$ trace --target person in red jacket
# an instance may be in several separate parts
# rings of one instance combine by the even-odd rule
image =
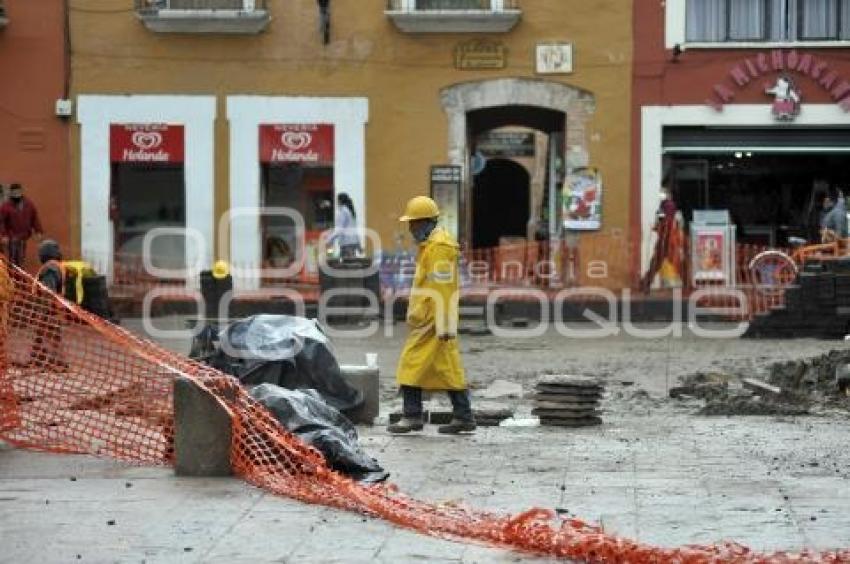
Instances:
[[[26,243],[34,234],[39,240],[43,232],[37,210],[32,202],[23,195],[23,188],[21,184],[12,184],[10,188],[9,199],[0,206],[0,236],[7,249],[7,254],[10,262],[19,267],[23,268],[26,254]]]

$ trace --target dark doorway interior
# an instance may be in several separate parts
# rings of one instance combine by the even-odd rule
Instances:
[[[847,156],[843,154],[816,153],[774,154],[743,150],[725,153],[672,155],[670,181],[674,198],[687,223],[691,221],[695,209],[728,209],[737,229],[737,238],[739,242],[763,245],[788,245],[788,237],[798,237],[811,241],[818,240],[821,208],[819,193],[828,189],[841,189],[846,195],[850,190],[850,174],[847,169]]]
[[[145,235],[154,228],[184,228],[186,224],[185,177],[183,165],[158,164],[112,163],[111,218],[114,222],[115,236],[114,246],[117,263],[140,258],[143,254]],[[160,234],[151,241],[151,264],[158,268],[169,269],[185,269],[185,236],[175,233]]]
[[[526,237],[529,218],[529,173],[520,165],[510,160],[496,159],[488,162],[486,167],[475,179],[473,189],[473,248],[498,247],[501,237]]]

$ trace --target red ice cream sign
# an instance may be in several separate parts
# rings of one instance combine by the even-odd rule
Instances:
[[[180,125],[156,124],[110,124],[110,153],[112,162],[149,163],[184,163],[184,127]]]
[[[334,161],[334,129],[332,124],[275,124],[273,125],[260,125],[260,158],[263,163],[295,163],[332,166]]]

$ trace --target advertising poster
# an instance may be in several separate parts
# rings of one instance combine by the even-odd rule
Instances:
[[[722,230],[710,231],[704,230],[695,234],[693,255],[694,275],[694,280],[726,280],[726,268],[724,256],[726,233]]]
[[[460,195],[462,174],[460,166],[448,165],[431,166],[431,196],[437,204],[441,212],[440,223],[452,236],[456,240],[458,239],[460,215]]]
[[[596,230],[601,228],[602,218],[602,180],[598,170],[594,168],[574,169],[568,178],[564,189],[563,202],[563,208],[564,228],[570,230]]]

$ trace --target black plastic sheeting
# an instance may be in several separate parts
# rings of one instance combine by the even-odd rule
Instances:
[[[390,476],[378,463],[361,449],[355,427],[342,413],[327,404],[315,390],[288,390],[272,384],[261,384],[249,389],[250,395],[268,409],[285,428],[321,452],[331,468],[362,482],[373,483],[385,480]]]
[[[228,324],[217,336],[218,343],[212,354],[205,359],[208,364],[238,378],[243,385],[273,384],[289,390],[308,389],[317,391],[325,402],[334,408],[344,412],[356,409],[364,402],[363,394],[343,379],[331,342],[316,320],[284,315],[258,315]]]

